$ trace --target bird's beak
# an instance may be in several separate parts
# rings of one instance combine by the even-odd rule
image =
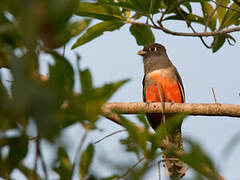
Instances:
[[[147,52],[148,51],[141,50],[136,53],[139,55],[144,56]]]

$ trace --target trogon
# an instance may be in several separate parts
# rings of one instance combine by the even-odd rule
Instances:
[[[144,68],[143,89],[143,102],[162,102],[181,103],[185,102],[185,96],[183,84],[180,76],[176,68],[167,56],[165,47],[163,45],[156,43],[145,45],[143,49],[137,53],[143,57]],[[163,155],[164,165],[167,168],[169,175],[172,179],[176,179],[181,178],[185,173],[188,167],[184,163],[177,158],[173,157],[168,157],[165,155]],[[183,147],[181,131],[181,125],[177,127],[167,136],[169,141],[175,146],[178,150],[183,151]],[[173,114],[167,114],[163,117],[162,113],[152,113],[146,115],[153,129],[156,129],[164,120],[164,117],[167,120]]]

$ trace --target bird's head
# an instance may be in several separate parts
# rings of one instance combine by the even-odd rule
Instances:
[[[153,43],[149,44],[145,46],[144,46],[143,50],[138,51],[137,54],[142,56],[145,57],[151,55],[161,55],[166,53],[166,50],[164,46],[160,44],[156,43]]]

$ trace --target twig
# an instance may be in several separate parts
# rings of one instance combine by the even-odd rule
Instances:
[[[158,174],[159,180],[161,180],[161,172],[160,165],[161,161],[158,161]]]
[[[77,151],[74,158],[73,171],[73,173],[75,168],[76,168],[78,161],[80,153],[82,149],[82,147],[86,139],[89,129],[88,127],[85,127],[84,133],[80,141],[79,145],[77,149]]]
[[[36,151],[35,155],[34,168],[34,179],[38,180],[36,179],[38,179],[37,171],[38,167],[38,159],[40,158],[42,166],[42,167],[45,177],[46,180],[48,179],[48,175],[46,165],[45,163],[41,152],[40,141],[39,134],[36,139]]]
[[[234,8],[228,7],[224,5],[221,3],[217,3],[217,2],[213,0],[209,0],[212,2],[216,4],[217,5],[222,7],[236,12],[240,12],[240,10]]]
[[[217,101],[215,93],[214,88],[210,88],[212,89],[212,91],[215,103],[217,103]]]
[[[39,151],[39,139],[36,139],[35,146],[36,148],[35,153],[34,168],[34,179],[37,180],[37,173],[38,165]]]
[[[146,157],[143,157],[140,159],[132,166],[122,175],[116,178],[116,180],[118,180],[122,178],[123,178],[129,174],[129,172],[130,172],[136,167],[137,167],[138,164],[142,162],[145,158]]]
[[[95,142],[93,143],[96,144],[109,137],[116,134],[121,132],[125,132],[126,131],[124,128],[123,130],[119,130],[105,136],[99,140]]]
[[[48,180],[48,176],[47,169],[43,156],[41,151],[40,142],[39,143],[39,156],[41,161],[42,167],[45,177],[46,180]]]
[[[65,55],[65,51],[66,45],[64,43],[62,56],[64,57]]]
[[[191,22],[189,22],[189,21],[184,15],[178,7],[177,9],[180,14],[184,19],[188,27],[190,27],[190,29],[194,32],[192,33],[196,33],[195,29],[192,27]],[[210,48],[208,49],[212,48],[213,45],[210,46],[208,45],[207,44],[204,40],[203,37],[199,36],[200,39],[206,48]],[[206,32],[205,30],[204,32]]]

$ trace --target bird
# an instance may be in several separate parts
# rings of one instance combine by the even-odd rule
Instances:
[[[139,50],[137,54],[143,56],[144,71],[144,75],[142,83],[143,85],[143,101],[148,103],[155,102],[159,102],[163,103],[167,102],[174,103],[185,103],[185,94],[183,85],[182,80],[176,68],[172,63],[169,58],[166,52],[166,48],[162,45],[157,43],[151,43],[144,46],[143,50]],[[178,179],[182,178],[185,174],[188,168],[186,164],[177,158],[173,156],[169,157],[164,154],[162,157],[164,163],[163,165],[167,170],[168,175],[173,179]],[[173,116],[173,114],[167,114],[163,115],[162,113],[150,113],[146,115],[148,120],[151,126],[154,130],[161,124],[168,120],[169,117]],[[170,142],[180,151],[183,151],[183,144],[181,130],[181,125],[173,130],[167,137]]]

